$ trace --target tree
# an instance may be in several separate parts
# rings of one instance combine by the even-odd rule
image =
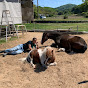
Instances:
[[[83,2],[87,2],[88,0],[82,0]]]

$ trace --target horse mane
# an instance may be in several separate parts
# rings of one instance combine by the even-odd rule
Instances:
[[[43,33],[48,34],[50,34],[47,36],[52,37],[54,37],[52,36],[57,37],[65,35],[69,36],[69,34],[65,33],[58,32],[54,31],[46,31]]]
[[[46,54],[47,50],[51,50],[53,49],[49,46],[47,47],[43,50],[42,55],[46,56]]]
[[[55,31],[45,31],[44,33],[56,34],[63,35],[61,34],[66,34],[68,33],[64,33]]]

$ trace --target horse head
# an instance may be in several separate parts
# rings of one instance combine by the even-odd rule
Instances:
[[[54,62],[55,60],[55,55],[54,50],[50,47],[46,47],[46,58],[45,63],[46,65]]]
[[[49,33],[44,32],[42,37],[41,44],[42,44],[46,41],[48,40]]]

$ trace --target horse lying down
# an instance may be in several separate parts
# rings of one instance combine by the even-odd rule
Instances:
[[[58,48],[64,48],[65,52],[70,54],[71,53],[84,53],[87,49],[87,45],[84,39],[78,36],[74,36],[67,34],[63,33],[51,32],[44,32],[42,36],[41,44],[42,44],[49,39],[55,40],[54,41],[55,43]]]
[[[33,68],[35,68],[35,64],[38,63],[39,63],[44,67],[46,68],[51,65],[55,66],[57,63],[55,61],[55,57],[54,50],[50,47],[46,47],[46,48],[42,50],[43,49],[35,49],[31,50],[26,58],[19,59],[22,60],[24,62],[25,61],[29,62]]]

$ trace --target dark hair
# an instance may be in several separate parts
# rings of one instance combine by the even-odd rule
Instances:
[[[32,41],[36,40],[38,39],[34,37],[32,40],[34,40]]]

